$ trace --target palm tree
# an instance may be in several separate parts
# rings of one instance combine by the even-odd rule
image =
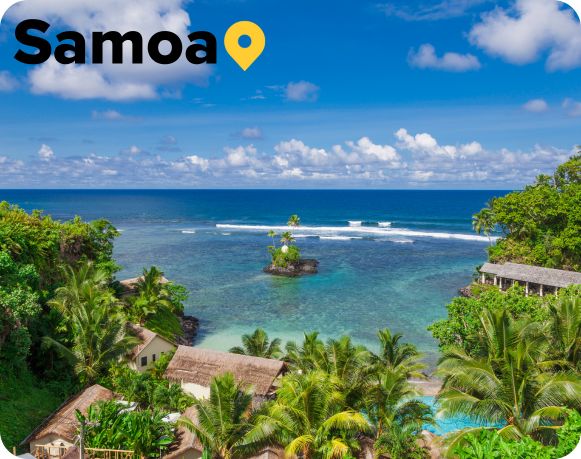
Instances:
[[[243,347],[238,346],[231,348],[229,352],[237,354],[268,358],[277,358],[281,356],[281,340],[278,338],[273,339],[271,343],[267,334],[263,329],[258,328],[251,334],[243,334],[242,339]]]
[[[289,217],[287,224],[287,225],[291,227],[296,227],[300,226],[300,217],[296,214],[294,214]]]
[[[194,403],[197,413],[197,422],[183,416],[178,422],[194,433],[203,445],[205,455],[218,459],[227,459],[248,457],[259,450],[262,443],[256,440],[253,433],[257,414],[251,408],[253,395],[251,391],[244,389],[241,385],[236,383],[232,374],[228,373],[213,379],[210,386],[210,399],[201,399],[195,398]]]
[[[148,270],[144,269],[143,274],[137,283],[137,295],[131,298],[129,311],[130,319],[169,339],[172,339],[183,334],[183,330],[177,316],[181,311],[172,300],[172,294],[169,288],[170,283],[164,281],[162,272],[154,266]]]
[[[281,237],[280,242],[285,245],[290,245],[295,239],[291,233],[289,232],[285,232],[281,234]]]
[[[70,348],[50,337],[43,337],[44,346],[52,347],[73,365],[75,371],[83,384],[93,383],[111,364],[117,361],[139,342],[139,340],[125,333],[126,323],[124,317],[116,311],[114,304],[104,300],[96,292],[73,305],[67,304],[68,323],[72,344]],[[61,314],[65,312],[64,308],[60,310]],[[105,292],[105,297],[109,296]]]
[[[392,334],[388,328],[378,331],[377,335],[380,345],[380,350],[378,354],[373,356],[374,363],[382,369],[385,368],[392,370],[400,370],[407,377],[425,378],[424,374],[420,372],[427,366],[418,361],[421,356],[414,345],[407,343],[399,343],[403,336],[400,334]]]
[[[320,368],[319,362],[325,358],[325,346],[323,341],[318,338],[319,332],[313,332],[309,333],[304,333],[303,343],[300,345],[293,341],[288,342],[285,347],[286,353],[284,359],[293,371],[305,373]]]
[[[345,408],[344,397],[331,377],[324,373],[318,371],[305,374],[290,374],[284,377],[278,390],[276,400],[270,405],[267,413],[258,418],[258,427],[255,431],[256,438],[273,441],[286,446],[285,450],[288,455],[301,457],[305,459],[326,459],[346,457],[359,448],[357,437],[360,433],[369,431],[369,424],[361,413]]]
[[[430,407],[413,397],[420,395],[407,380],[406,375],[399,369],[389,368],[372,376],[372,382],[367,391],[365,397],[366,413],[373,427],[373,433],[374,447],[377,455],[387,454],[394,459],[412,458],[417,456],[424,457],[418,446],[417,441],[423,426],[434,423]]]
[[[275,244],[275,239],[277,235],[275,231],[271,230],[266,234],[272,239],[272,245],[274,248]]]
[[[483,234],[488,237],[490,245],[491,243],[491,234],[494,230],[496,223],[494,217],[494,213],[490,207],[486,207],[472,217],[472,224],[474,231],[478,234]]]
[[[551,329],[549,335],[552,340],[551,350],[557,354],[557,359],[561,361],[564,367],[579,371],[581,366],[581,297],[572,295],[566,294],[560,298],[556,305],[550,305],[550,312],[551,315],[550,324]]]
[[[93,262],[89,261],[79,265],[76,269],[70,266],[65,269],[65,284],[56,289],[54,298],[47,303],[60,312],[66,321],[70,314],[78,305],[82,303],[99,301],[104,302],[113,303],[115,299],[112,291],[108,289],[110,279],[105,271],[96,269]]]
[[[524,320],[516,321],[505,311],[491,312],[487,310],[482,313],[481,355],[469,355],[461,348],[452,348],[446,351],[439,364],[437,373],[444,378],[443,388],[438,396],[440,412],[450,415],[463,414],[468,415],[483,423],[502,426],[498,432],[502,436],[515,439],[527,436],[546,441],[554,437],[555,425],[565,416],[566,407],[581,408],[581,381],[577,373],[563,371],[551,372],[547,371],[549,354],[549,342],[539,324]],[[467,432],[463,431],[452,441],[451,446]]]

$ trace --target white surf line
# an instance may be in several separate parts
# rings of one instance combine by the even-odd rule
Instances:
[[[451,239],[482,242],[488,242],[488,237],[484,236],[456,233],[430,232],[404,229],[371,227],[342,227],[322,226],[318,227],[312,226],[300,226],[299,230],[302,235],[322,235],[329,236],[345,234],[382,236],[386,237],[397,236],[422,237],[440,239]],[[294,230],[287,226],[249,225],[221,224],[216,224],[216,227],[221,229],[256,232],[281,231],[281,232]],[[496,240],[496,237],[491,237],[492,240]]]

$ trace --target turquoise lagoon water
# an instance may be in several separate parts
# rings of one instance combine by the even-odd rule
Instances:
[[[238,343],[241,334],[262,326],[273,336],[289,339],[299,339],[303,331],[318,330],[324,338],[348,334],[365,345],[374,346],[376,329],[386,327],[404,333],[406,339],[417,344],[432,365],[436,358],[436,345],[426,328],[430,323],[445,316],[445,305],[471,278],[475,267],[485,260],[486,238],[475,237],[471,229],[471,216],[491,198],[504,192],[478,191],[306,191],[226,190],[68,191],[0,190],[0,199],[16,203],[27,209],[42,209],[60,219],[80,215],[86,219],[107,218],[123,232],[115,244],[115,256],[123,268],[118,277],[138,276],[144,266],[156,265],[162,268],[167,277],[186,286],[191,294],[186,311],[202,320],[197,345],[224,350]],[[266,234],[270,226],[285,225],[289,214],[300,214],[304,226],[294,231],[304,256],[320,259],[320,274],[294,279],[275,278],[261,273],[268,260],[266,246],[271,243]]]

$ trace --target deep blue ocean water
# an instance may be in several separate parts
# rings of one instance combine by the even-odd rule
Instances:
[[[324,338],[348,334],[364,344],[374,346],[376,330],[385,326],[402,333],[424,351],[429,362],[433,363],[436,357],[436,345],[426,328],[430,323],[445,316],[445,304],[470,280],[476,266],[485,260],[488,239],[473,235],[470,217],[492,197],[506,194],[500,191],[320,191],[244,190],[54,191],[0,190],[0,199],[15,203],[28,210],[43,209],[57,219],[66,219],[79,215],[86,219],[107,218],[122,232],[115,245],[115,257],[123,267],[118,278],[138,276],[144,266],[157,265],[171,279],[186,286],[191,294],[186,311],[201,319],[200,345],[224,350],[238,343],[241,334],[262,326],[273,336],[289,339],[299,339],[303,331],[319,330]],[[272,242],[266,235],[269,227],[284,225],[293,212],[300,215],[303,226],[293,231],[304,256],[320,259],[320,273],[314,276],[290,279],[272,277],[261,272],[269,259],[266,247]]]

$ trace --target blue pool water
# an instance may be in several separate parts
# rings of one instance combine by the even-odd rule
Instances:
[[[452,417],[436,417],[436,425],[428,425],[424,427],[427,430],[438,435],[444,435],[448,433],[467,428],[483,426],[482,424],[466,416],[454,416]],[[434,398],[430,396],[419,397],[420,400],[430,406],[435,414],[438,408]]]
[[[116,242],[115,256],[123,268],[118,277],[132,277],[139,274],[144,266],[157,265],[174,281],[184,284],[191,292],[186,311],[201,319],[199,345],[224,350],[238,343],[240,335],[260,326],[281,339],[298,339],[305,330],[319,330],[324,337],[348,334],[366,345],[374,346],[376,329],[387,327],[405,334],[405,339],[418,345],[432,364],[436,357],[436,345],[426,328],[430,323],[445,316],[445,304],[470,280],[475,267],[485,260],[488,239],[473,235],[470,217],[491,198],[506,193],[487,191],[293,191],[249,190],[244,191],[196,190],[97,191],[56,191],[0,190],[0,199],[16,203],[27,209],[43,209],[60,220],[78,215],[88,219],[107,218],[123,232]],[[266,235],[269,227],[284,225],[292,213],[300,214],[304,227],[294,231],[304,256],[320,259],[320,274],[294,279],[273,278],[261,272],[268,261],[267,246],[272,243]]]

